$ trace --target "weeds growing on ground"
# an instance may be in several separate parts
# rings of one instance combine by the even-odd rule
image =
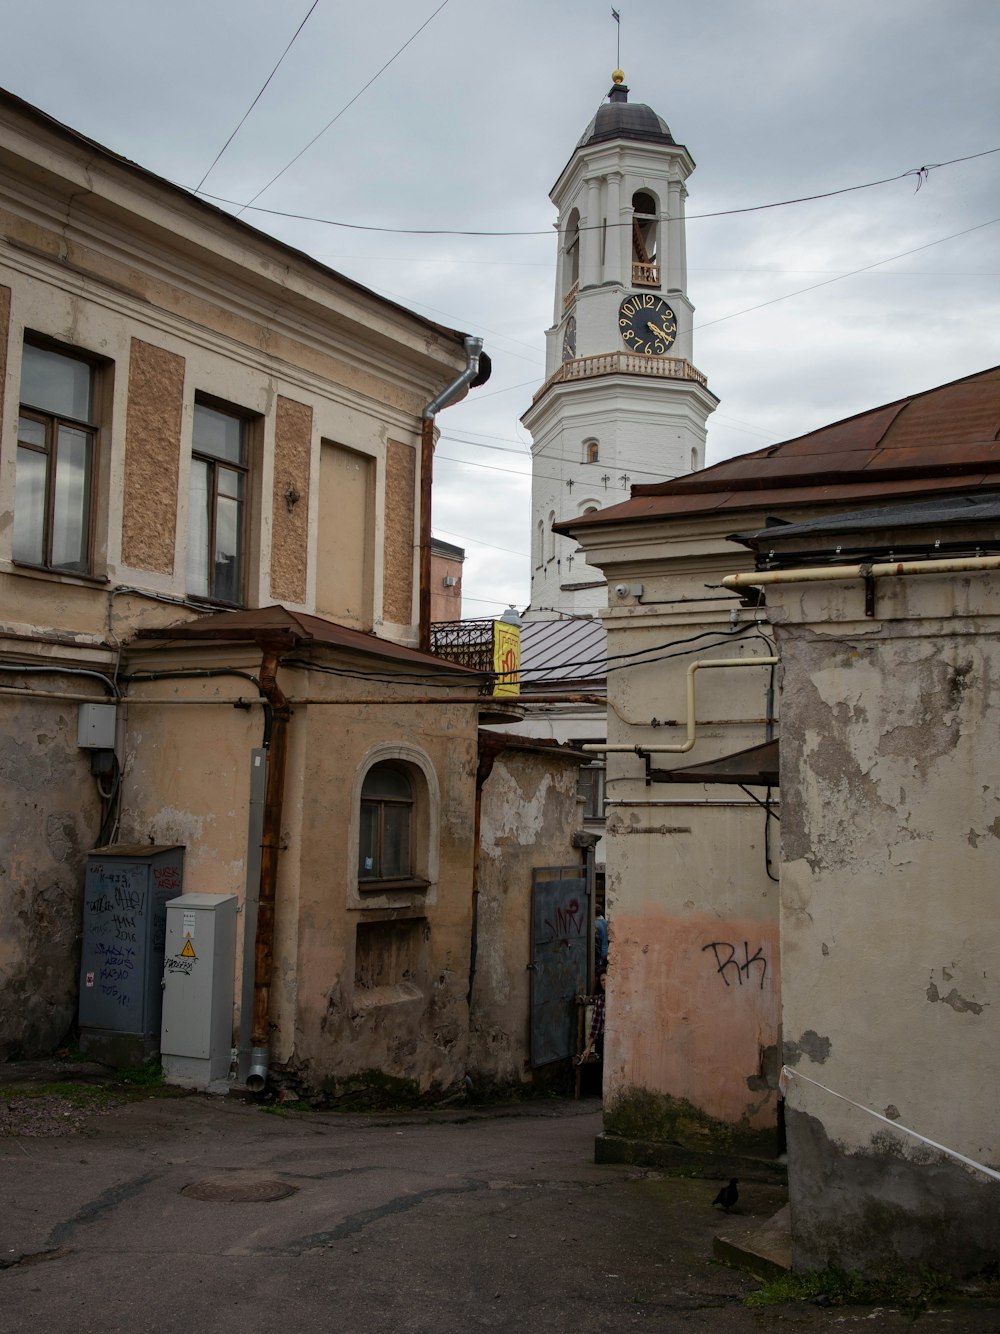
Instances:
[[[834,1265],[823,1270],[794,1274],[783,1274],[769,1281],[745,1299],[747,1306],[759,1307],[791,1302],[811,1302],[823,1305],[876,1305],[890,1302],[915,1317],[956,1292],[953,1280],[929,1269],[923,1269],[914,1275],[899,1273],[882,1273],[866,1275],[854,1270],[845,1271]]]

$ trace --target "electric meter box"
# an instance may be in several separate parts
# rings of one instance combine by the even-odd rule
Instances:
[[[163,977],[162,1029],[160,1047],[164,1077],[170,1082],[186,1087],[207,1089],[214,1082],[228,1080],[232,1055],[237,901],[235,896],[192,893],[173,899],[167,903],[166,938]]]
[[[78,1018],[81,1049],[114,1066],[139,1065],[158,1051],[161,1023],[163,961],[167,903],[183,890],[183,846],[115,844],[91,851],[86,861]]]

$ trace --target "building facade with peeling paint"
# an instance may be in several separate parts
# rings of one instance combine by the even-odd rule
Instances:
[[[315,1088],[376,1071],[423,1091],[460,1082],[466,1063],[479,677],[422,652],[420,553],[429,554],[429,479],[420,459],[443,390],[459,395],[474,376],[468,338],[396,306],[4,94],[0,98],[0,659],[2,846],[0,857],[0,1048],[6,1053],[46,1053],[69,1033],[77,1011],[84,858],[96,844],[184,846],[184,891],[238,898],[233,1045],[263,1046],[269,1060]],[[112,738],[97,750],[77,744],[80,707],[113,705]],[[254,781],[263,764],[264,837],[253,831]]]
[[[609,768],[608,871],[615,965],[609,985],[606,1126],[623,1134],[728,1148],[772,1143],[781,1065],[795,1267],[922,1265],[968,1274],[996,1261],[998,1236],[990,1205],[1000,1161],[995,1125],[994,959],[999,943],[992,904],[1000,774],[996,749],[996,584],[1000,574],[1000,371],[993,368],[660,486],[637,487],[627,503],[565,525],[609,579],[642,579],[642,594],[608,611],[609,652],[642,654],[609,680]]]

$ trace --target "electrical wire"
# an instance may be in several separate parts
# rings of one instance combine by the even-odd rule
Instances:
[[[196,191],[214,202],[237,208],[240,213],[249,209],[274,216],[350,230],[399,235],[469,237],[539,237],[552,235],[552,227],[536,230],[485,230],[430,228],[422,229],[393,227],[356,223],[258,206],[253,202],[309,148],[352,103],[348,103],[328,125],[276,176],[246,203],[241,204],[237,201],[203,191]],[[988,150],[910,169],[889,177],[806,196],[685,216],[684,222],[754,213],[814,202],[881,186],[914,177],[918,180],[918,190],[932,171],[973,160],[1000,152],[999,146]],[[632,220],[617,223],[611,222],[584,225],[578,229],[582,232],[589,230],[601,231],[632,226]],[[445,1],[422,26],[426,26],[449,1]],[[352,102],[370,85],[366,84]],[[408,40],[414,40],[422,28]]]
[[[312,5],[302,20],[282,54],[237,125],[231,133],[195,188],[195,193],[199,193],[205,181],[214,169],[235,137],[246,121],[257,104],[293,45],[319,3],[319,0],[313,0]]]
[[[237,216],[254,206],[254,201],[264,193],[301,158],[394,62],[447,5],[450,0],[442,0],[438,7],[385,63],[313,138],[274,176],[246,203],[241,206],[237,205]],[[255,207],[255,211],[269,212]],[[218,197],[205,194],[209,199]]]

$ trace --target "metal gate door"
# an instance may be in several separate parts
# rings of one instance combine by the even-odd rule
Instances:
[[[585,878],[578,867],[553,867],[533,869],[531,959],[531,1066],[536,1067],[572,1056],[576,1043],[576,1019],[575,996],[586,992],[591,938],[590,916]]]

